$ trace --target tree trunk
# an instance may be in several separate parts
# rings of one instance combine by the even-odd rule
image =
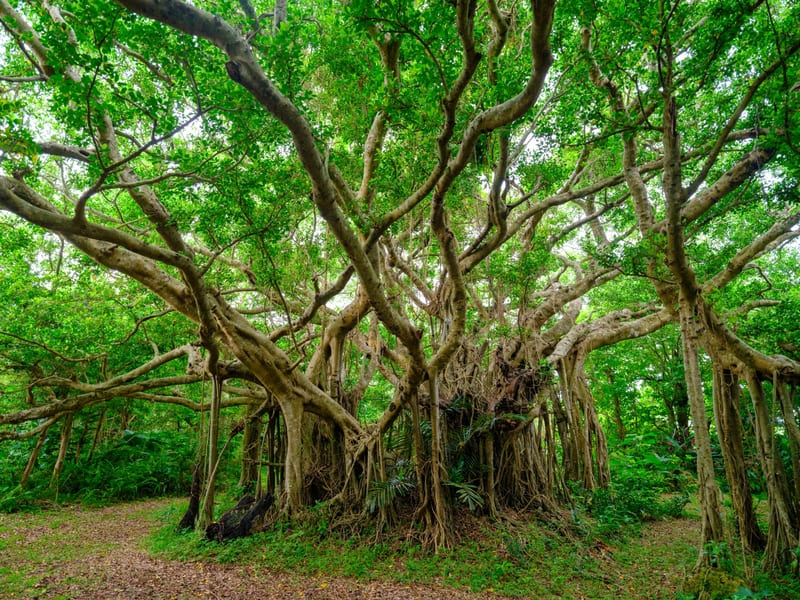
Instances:
[[[26,486],[36,461],[39,453],[46,438],[49,427],[45,427],[41,432],[37,441],[36,445],[30,455],[20,482],[20,488],[24,489]]]
[[[552,399],[553,409],[556,421],[557,430],[561,441],[562,455],[562,473],[566,481],[578,481],[580,478],[579,461],[579,455],[577,447],[577,443],[571,433],[570,419],[564,405],[564,398],[567,392],[567,388],[562,376],[559,377],[560,389],[560,393],[554,394]]]
[[[752,496],[745,463],[742,427],[739,406],[740,393],[738,379],[733,372],[715,363],[714,368],[713,390],[714,410],[719,440],[722,451],[726,476],[730,489],[732,505],[737,517],[739,533],[746,547],[753,552],[763,549],[766,542],[765,536],[760,529],[753,509]]]
[[[261,435],[262,423],[261,416],[254,417],[253,413],[259,409],[256,408],[247,415],[243,433],[242,444],[242,459],[240,477],[238,485],[246,490],[246,493],[255,493],[260,474],[261,456]]]
[[[798,427],[793,404],[793,395],[785,383],[775,376],[773,385],[776,392],[784,422],[789,444],[793,475],[794,492],[795,498],[800,498],[800,428]]]
[[[90,462],[98,445],[103,425],[105,421],[105,409],[103,409],[100,414],[98,418],[97,424],[95,430],[92,443],[87,460]]]
[[[765,554],[765,569],[776,570],[787,564],[791,558],[790,551],[798,546],[797,524],[797,508],[790,494],[780,456],[775,450],[774,432],[761,382],[755,370],[747,369],[746,376],[754,411],[756,436],[761,464],[767,484],[769,511],[769,524]]]
[[[280,27],[287,19],[288,13],[287,9],[288,5],[288,0],[276,0],[273,18],[273,31],[277,32]]]
[[[74,418],[74,413],[71,413],[66,416],[62,425],[59,450],[56,462],[55,463],[51,479],[50,487],[53,488],[57,486],[58,480],[62,471],[71,435]]]
[[[439,376],[436,372],[429,374],[430,407],[431,421],[431,465],[433,496],[433,543],[436,551],[442,548],[449,547],[453,541],[452,530],[452,520],[450,510],[450,505],[445,496],[445,492],[443,488],[442,475],[446,475],[446,462],[445,449],[442,443],[442,429],[439,404]]]
[[[626,432],[622,418],[619,396],[615,391],[613,391],[615,380],[613,369],[607,368],[605,372],[612,390],[612,397],[614,412],[613,416],[617,431],[618,438],[621,442],[625,440]]]
[[[494,443],[494,435],[490,430],[486,436],[481,439],[482,455],[486,468],[485,487],[484,491],[487,501],[487,511],[490,517],[496,518],[498,514],[495,474]]]
[[[295,400],[279,401],[286,430],[286,442],[284,468],[284,480],[285,510],[290,514],[296,512],[302,505],[303,482],[302,461],[303,406],[301,402]]]
[[[593,397],[582,367],[575,385],[579,393],[584,416],[587,441],[589,445],[589,457],[592,461],[592,439],[594,439],[594,456],[592,468],[596,469],[595,475],[597,487],[606,488],[610,481],[609,453],[606,437],[596,411]]]
[[[212,379],[212,393],[209,417],[205,491],[201,512],[200,528],[204,529],[214,521],[214,504],[215,488],[219,451],[219,428],[222,381],[216,374]]]
[[[673,404],[676,420],[676,434],[675,439],[682,444],[686,442],[689,438],[689,427],[690,405],[685,385],[683,382],[678,382],[673,387]]]
[[[80,461],[81,452],[87,436],[89,425],[89,419],[87,415],[83,420],[83,426],[81,430],[80,436],[78,438],[75,450],[75,456],[74,461],[77,465]]]
[[[276,495],[276,491],[282,483],[284,468],[283,470],[284,463],[278,463],[279,457],[282,461],[285,457],[284,437],[281,431],[280,423],[281,421],[279,410],[276,408],[270,412],[265,433],[265,441],[267,456],[267,493],[274,496]],[[262,457],[264,453],[262,449]]]
[[[701,514],[701,550],[698,560],[698,567],[708,562],[708,556],[704,549],[709,542],[720,541],[724,538],[723,522],[721,516],[721,494],[715,478],[706,410],[699,364],[696,326],[692,310],[682,293],[681,296],[680,320],[687,391],[690,405],[697,457],[698,497]]]

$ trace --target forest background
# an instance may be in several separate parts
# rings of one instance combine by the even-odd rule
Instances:
[[[2,50],[0,84],[0,436],[3,452],[0,504],[10,510],[43,497],[101,496],[106,500],[189,490],[194,462],[198,468],[198,526],[205,527],[219,514],[218,487],[274,496],[275,512],[288,520],[323,502],[336,522],[384,530],[412,522],[421,545],[436,552],[455,544],[453,523],[464,509],[497,519],[527,511],[559,523],[578,505],[625,506],[625,490],[647,490],[644,501],[609,518],[611,524],[679,511],[688,468],[702,521],[697,567],[719,566],[714,548],[731,541],[726,512],[739,545],[769,572],[797,569],[800,495],[798,231],[800,92],[800,6],[790,1],[601,1],[259,2],[153,0],[0,2]],[[138,480],[113,465],[137,465]],[[765,499],[766,513],[757,515],[753,495]]]

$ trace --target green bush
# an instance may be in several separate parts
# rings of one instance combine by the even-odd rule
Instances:
[[[192,464],[195,453],[194,439],[182,434],[173,432],[152,432],[146,433],[126,431],[120,440],[103,448],[89,462],[71,463],[66,465],[59,481],[59,493],[81,500],[101,502],[109,502],[184,493],[190,488],[193,469]]]
[[[20,479],[32,447],[28,440],[15,441],[3,446],[10,451],[0,463],[0,511],[7,512],[35,507],[41,500],[76,500],[93,503],[108,503],[142,498],[186,493],[190,487],[197,442],[188,434],[173,432],[140,432],[126,431],[121,438],[98,448],[91,460],[66,461],[56,487],[51,487],[50,479],[58,448],[57,443],[45,443],[36,465],[25,489],[20,488]]]
[[[740,579],[723,570],[714,568],[704,568],[688,578],[684,585],[684,589],[690,597],[700,600],[726,600],[730,598],[737,599],[751,597],[761,597],[760,595],[756,595],[744,586],[744,582]]]
[[[680,517],[689,498],[685,488],[689,479],[682,467],[683,457],[671,452],[670,440],[652,436],[633,436],[611,453],[611,484],[608,489],[600,489],[593,492],[574,490],[578,505],[596,519],[596,534],[602,537],[612,537],[623,536],[645,521]],[[636,444],[638,450],[635,454],[631,450],[631,444]]]

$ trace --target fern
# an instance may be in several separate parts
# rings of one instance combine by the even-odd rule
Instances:
[[[414,473],[408,460],[400,460],[391,467],[389,472],[390,476],[387,481],[371,481],[368,489],[366,502],[368,511],[372,513],[394,502],[396,498],[403,497],[411,491],[416,485]]]
[[[466,482],[452,481],[448,481],[447,485],[454,489],[457,500],[462,503],[467,505],[471,511],[473,511],[484,506],[484,499],[480,494],[476,485]]]
[[[385,482],[371,480],[367,496],[367,508],[369,512],[373,513],[380,509],[390,504],[398,497],[403,497],[415,487],[415,483],[409,480],[395,477]]]

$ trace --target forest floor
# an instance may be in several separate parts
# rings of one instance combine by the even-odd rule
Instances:
[[[0,514],[0,596],[5,599],[187,599],[206,598],[235,600],[256,598],[260,600],[333,599],[337,598],[403,600],[505,598],[489,590],[473,592],[463,588],[444,587],[445,582],[400,583],[387,577],[368,581],[324,574],[289,573],[253,563],[221,564],[213,560],[183,562],[150,555],[146,549],[146,539],[165,524],[159,515],[175,500],[166,499],[130,503],[100,508],[71,505],[36,513]],[[698,539],[699,525],[696,519],[686,518],[645,524],[641,536],[630,539],[623,548],[599,547],[592,558],[594,565],[584,577],[579,571],[551,593],[531,593],[530,598],[674,598],[681,586],[691,549]],[[547,566],[550,556],[541,556],[541,578],[558,577],[557,570]]]

